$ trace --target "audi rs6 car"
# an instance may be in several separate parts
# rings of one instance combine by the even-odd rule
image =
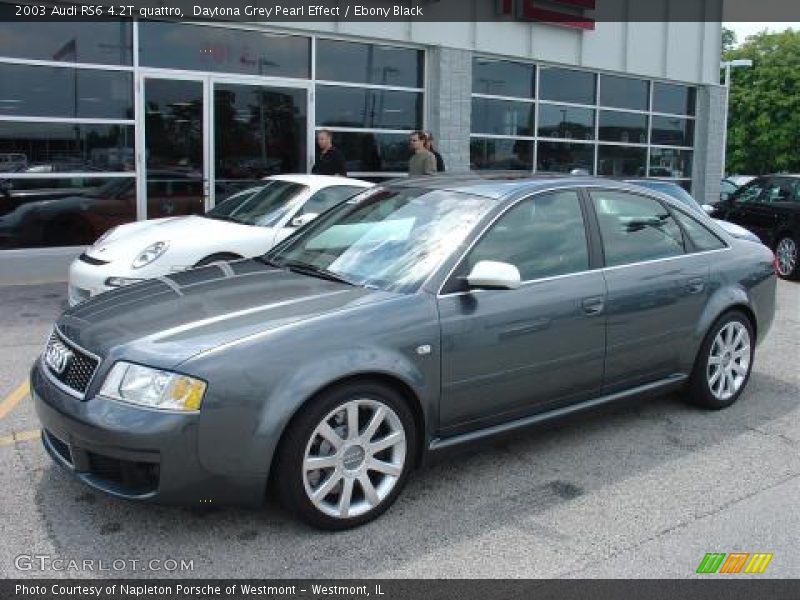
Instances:
[[[87,485],[125,499],[188,505],[226,504],[259,505],[269,489],[296,515],[318,528],[342,529],[365,523],[383,513],[398,497],[411,471],[434,451],[654,392],[680,391],[700,407],[722,410],[740,398],[750,377],[757,347],[773,321],[776,287],[774,256],[764,245],[732,237],[710,218],[669,197],[623,183],[585,177],[512,178],[432,177],[385,184],[364,191],[323,214],[260,257],[183,271],[102,294],[67,310],[57,321],[44,352],[32,367],[31,386],[45,447],[54,461]]]

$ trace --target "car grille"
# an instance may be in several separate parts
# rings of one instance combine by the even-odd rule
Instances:
[[[71,355],[61,373],[56,372],[48,362],[44,361],[45,367],[51,376],[68,388],[82,395],[85,393],[99,363],[98,359],[83,351],[67,340],[56,331],[51,334],[44,355],[55,345],[66,346]]]
[[[89,256],[85,253],[83,253],[78,257],[81,261],[91,265],[98,266],[109,264],[109,261],[99,259]]]
[[[55,436],[50,431],[45,430],[45,434],[53,450],[64,459],[67,463],[72,464],[72,458],[70,449],[68,445]]]
[[[137,462],[117,459],[87,451],[88,463],[88,473],[101,480],[118,484],[122,486],[130,493],[145,493],[157,489],[159,480],[160,471],[159,464],[155,463]]]

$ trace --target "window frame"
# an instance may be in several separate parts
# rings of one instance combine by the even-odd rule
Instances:
[[[492,229],[499,221],[523,202],[529,200],[534,200],[538,196],[549,194],[574,191],[577,197],[584,225],[584,229],[588,258],[588,268],[582,271],[521,281],[520,289],[536,283],[569,277],[580,276],[597,271],[602,268],[601,260],[602,256],[598,254],[598,237],[595,230],[595,219],[587,202],[586,188],[582,185],[569,185],[522,192],[515,195],[502,206],[495,214],[491,215],[485,223],[477,227],[469,241],[460,252],[443,278],[436,293],[437,298],[469,294],[486,290],[466,290],[461,289],[460,275],[472,250]]]

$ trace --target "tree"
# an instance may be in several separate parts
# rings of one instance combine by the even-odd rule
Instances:
[[[721,42],[722,52],[724,54],[734,49],[735,45],[736,47],[737,40],[735,31],[725,27],[723,27],[722,30]]]
[[[733,69],[729,107],[729,115],[727,157],[727,173],[762,174],[772,172],[800,172],[800,68],[800,31],[788,30],[780,33],[762,32],[750,37],[738,47],[725,52],[723,60],[746,58],[754,60],[753,68]]]

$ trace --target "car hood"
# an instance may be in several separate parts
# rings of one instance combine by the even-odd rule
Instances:
[[[386,298],[394,295],[269,267],[255,258],[190,270],[146,281],[97,296],[66,311],[58,321],[59,330],[71,341],[88,351],[103,357],[113,356],[160,366],[176,365],[197,354],[236,340]]]
[[[197,244],[207,244],[211,241],[220,240],[244,240],[259,238],[269,241],[274,233],[271,229],[246,225],[196,215],[158,219],[122,225],[100,244],[96,244],[87,250],[87,254],[94,258],[110,262],[118,260],[131,261],[148,246],[156,242],[167,241],[172,248]]]
[[[755,234],[743,227],[731,222],[719,219],[715,219],[713,220],[729,234],[734,237],[739,239],[743,239],[760,243],[762,242]]]

